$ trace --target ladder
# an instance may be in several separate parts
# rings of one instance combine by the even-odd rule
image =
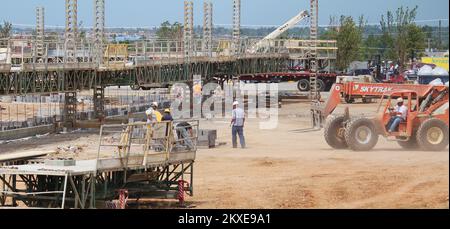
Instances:
[[[310,39],[311,41],[310,46],[309,65],[311,73],[310,80],[310,97],[313,102],[320,100],[320,96],[317,85],[317,72],[318,68],[317,57],[317,48],[318,26],[318,0],[310,0],[310,24],[311,22],[310,29]]]

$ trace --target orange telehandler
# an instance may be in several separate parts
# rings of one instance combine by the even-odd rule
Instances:
[[[385,136],[388,140],[397,141],[399,145],[406,149],[420,148],[429,151],[440,151],[447,148],[449,141],[449,89],[445,86],[419,85],[395,85],[393,90],[384,91],[380,97],[381,99],[378,109],[378,115],[371,117],[352,117],[347,106],[343,115],[334,115],[333,112],[341,102],[342,98],[342,91],[346,86],[342,84],[335,84],[332,88],[328,100],[323,104],[317,103],[312,107],[313,125],[321,128],[325,119],[324,134],[326,142],[332,147],[336,149],[342,149],[349,148],[356,151],[367,151],[373,149],[377,143],[380,135]],[[403,98],[408,109],[407,117],[405,121],[400,124],[396,132],[389,133],[386,126],[391,118],[391,110],[393,106],[393,100],[399,98]],[[374,84],[365,85],[361,82],[360,87],[374,86]],[[385,86],[392,87],[392,85],[379,84],[380,89]]]

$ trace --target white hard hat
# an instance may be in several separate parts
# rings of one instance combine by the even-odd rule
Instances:
[[[152,105],[153,106],[158,107],[158,103],[157,102],[153,102]]]
[[[397,101],[397,103],[403,103],[404,102],[403,98],[398,98]]]
[[[235,106],[239,105],[239,102],[237,101],[236,100],[233,104],[233,106]]]

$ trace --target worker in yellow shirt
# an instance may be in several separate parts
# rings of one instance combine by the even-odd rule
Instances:
[[[162,121],[162,117],[163,117],[161,113],[158,110],[158,104],[157,102],[153,102],[151,106],[151,107],[153,110],[153,114],[155,117],[157,122],[161,122]]]

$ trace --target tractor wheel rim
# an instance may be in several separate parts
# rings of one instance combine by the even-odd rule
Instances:
[[[432,144],[435,145],[439,144],[443,141],[444,137],[444,133],[443,133],[442,129],[441,129],[437,127],[431,127],[427,132],[427,141]]]
[[[372,132],[370,128],[366,126],[361,126],[356,129],[356,138],[357,142],[364,145],[369,143],[372,137]]]
[[[345,129],[344,128],[340,128],[337,130],[337,134],[338,138],[343,139],[345,138]]]

